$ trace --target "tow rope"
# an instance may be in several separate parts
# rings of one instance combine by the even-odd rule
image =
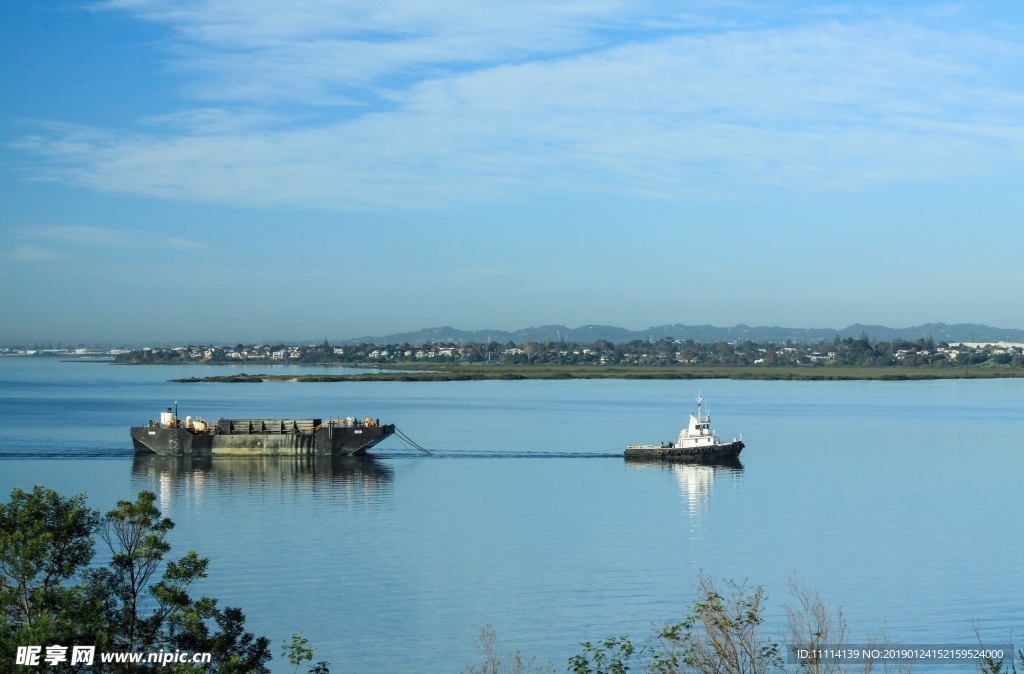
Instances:
[[[405,444],[429,456],[433,456],[433,453],[419,445],[409,438],[399,429],[395,426],[395,435]]]

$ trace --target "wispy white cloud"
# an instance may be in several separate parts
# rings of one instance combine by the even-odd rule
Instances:
[[[163,241],[163,245],[174,250],[191,253],[202,253],[209,252],[209,247],[200,242],[180,237],[168,237]]]
[[[12,229],[8,234],[11,240],[8,259],[19,262],[34,263],[52,262],[90,254],[103,250],[160,246],[175,250],[195,253],[206,251],[207,247],[198,242],[180,237],[144,237],[140,232],[106,227],[72,225],[47,225]]]
[[[202,75],[192,91],[211,100],[295,100],[324,104],[357,102],[365,87],[395,89],[395,83],[383,79],[397,75],[419,78],[445,70],[521,61],[593,48],[611,42],[603,33],[627,28],[677,29],[708,24],[712,15],[695,11],[684,12],[665,3],[644,0],[571,0],[565,1],[527,0],[469,3],[452,0],[384,0],[370,4],[333,0],[306,0],[285,5],[265,0],[109,0],[102,6],[170,27],[177,35],[175,67]],[[705,3],[690,3],[698,9]]]
[[[141,128],[164,135],[173,133],[180,134],[231,134],[256,132],[300,124],[313,119],[308,115],[275,113],[258,109],[228,110],[216,108],[193,108],[170,113],[146,117],[139,120]]]
[[[22,229],[15,232],[19,237],[48,242],[52,244],[77,245],[91,245],[114,246],[126,245],[130,235],[111,228],[91,226],[70,225],[62,226],[42,226]]]
[[[856,189],[878,183],[983,174],[1021,163],[1024,100],[1018,75],[1024,54],[1016,43],[974,31],[926,26],[927,22],[834,14],[779,26],[739,26],[733,15],[706,11],[681,16],[656,5],[606,1],[499,3],[490,4],[394,2],[368,6],[312,0],[285,9],[271,2],[112,0],[105,6],[171,25],[179,33],[175,64],[199,73],[194,80],[207,99],[244,101],[241,111],[226,103],[149,119],[136,134],[55,125],[18,146],[50,160],[41,176],[102,190],[246,205],[299,205],[344,209],[441,204],[539,190],[619,190],[666,198],[732,195],[766,187],[808,190]],[[360,103],[338,115],[269,112],[280,98],[314,104]]]
[[[45,263],[53,262],[63,260],[69,257],[68,253],[32,244],[23,244],[12,247],[4,257],[11,261],[30,264]]]

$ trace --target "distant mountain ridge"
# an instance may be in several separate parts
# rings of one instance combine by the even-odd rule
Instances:
[[[807,343],[832,340],[837,333],[843,338],[850,337],[857,338],[863,333],[873,340],[884,341],[900,338],[912,341],[930,336],[936,341],[996,342],[1001,341],[1024,342],[1024,330],[993,327],[979,324],[958,324],[932,323],[902,328],[891,328],[886,326],[855,324],[841,329],[825,328],[793,328],[774,326],[749,326],[741,324],[731,327],[718,327],[710,325],[687,325],[677,323],[650,327],[645,330],[632,330],[608,325],[587,325],[572,329],[563,325],[546,325],[513,331],[495,330],[462,330],[446,326],[428,328],[417,331],[344,340],[339,343],[407,344],[476,342],[481,343],[488,341],[521,343],[525,341],[542,342],[546,340],[588,343],[601,339],[614,343],[670,337],[681,340],[690,339],[701,342],[711,342],[745,340],[780,343],[789,340],[800,343]]]

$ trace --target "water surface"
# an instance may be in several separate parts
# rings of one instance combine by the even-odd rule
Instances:
[[[213,560],[201,590],[244,609],[251,629],[278,644],[300,628],[338,672],[458,672],[474,660],[473,635],[490,623],[501,639],[562,669],[580,640],[648,632],[651,622],[681,618],[699,571],[763,585],[769,592],[772,626],[780,637],[787,578],[796,572],[847,612],[854,640],[886,623],[891,634],[909,644],[969,640],[974,617],[996,641],[1024,627],[1020,598],[1024,589],[1021,425],[1024,414],[1024,380],[951,380],[918,382],[548,381],[172,384],[166,379],[207,374],[204,366],[137,367],[0,358],[0,492],[41,483],[67,493],[87,491],[92,506],[105,509],[145,488],[158,493],[160,506],[177,524],[172,536],[176,552],[194,548]],[[437,456],[424,457],[391,438],[374,450],[374,460],[318,459],[175,460],[133,458],[127,428],[155,417],[176,399],[181,415],[215,417],[366,416],[394,423]],[[717,467],[634,464],[620,458],[625,444],[675,439],[699,387],[709,401],[715,429],[728,438],[742,434],[747,445],[738,464]]]

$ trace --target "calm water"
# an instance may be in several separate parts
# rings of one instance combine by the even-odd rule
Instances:
[[[458,672],[476,659],[472,636],[488,623],[500,639],[563,670],[578,641],[620,634],[646,635],[651,622],[681,618],[699,570],[765,586],[779,639],[788,576],[797,572],[847,613],[854,641],[884,625],[904,644],[972,640],[971,619],[980,618],[992,643],[1024,630],[1023,380],[905,382],[561,381],[206,384],[169,384],[167,378],[205,374],[204,367],[136,367],[0,358],[0,494],[41,483],[67,493],[88,491],[91,506],[105,509],[145,488],[157,492],[162,509],[177,523],[172,542],[179,553],[193,548],[212,558],[210,576],[199,589],[245,611],[250,629],[274,641],[275,672],[284,672],[277,645],[301,628],[336,672]],[[392,438],[374,450],[377,460],[278,461],[267,458],[192,462],[133,459],[127,427],[153,418],[177,399],[182,416],[369,416],[394,423],[438,456],[422,457]],[[710,402],[715,427],[726,438],[744,434],[742,466],[722,467],[628,465],[620,455],[626,443],[675,439],[699,387]]]

